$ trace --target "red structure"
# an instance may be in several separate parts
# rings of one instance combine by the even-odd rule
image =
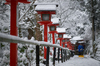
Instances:
[[[51,24],[52,22],[51,22],[51,14],[56,14],[56,9],[54,7],[56,7],[58,5],[52,4],[52,5],[51,4],[46,4],[46,5],[43,3],[43,4],[37,4],[35,3],[34,5],[37,7],[35,9],[37,11],[38,14],[41,14],[41,21],[40,22],[38,22],[40,25],[44,25],[44,40],[46,42],[48,41],[48,38],[47,38],[47,26],[48,26],[48,24]],[[44,59],[46,59],[47,48],[46,47],[44,47]],[[48,5],[50,5],[48,6]],[[52,6],[53,6],[53,7]],[[51,7],[52,7],[52,8]]]
[[[77,52],[78,48],[78,47],[81,43],[82,45],[85,49],[86,41],[82,40],[77,40],[76,45],[75,43],[76,47],[75,45],[76,53],[77,54],[78,54],[78,50]]]
[[[55,33],[57,33],[56,28],[56,26],[60,25],[57,23],[53,23],[53,22],[49,24],[48,24],[50,32],[48,33],[51,34],[52,34],[53,44],[55,44],[55,35],[54,37]]]
[[[71,49],[69,50],[74,50],[74,45],[71,43],[69,38],[65,39],[67,40],[66,44],[67,42],[67,48]]]
[[[67,48],[71,49],[69,50],[74,50],[74,44],[72,44],[70,40],[71,38],[71,36],[66,34],[62,35],[64,36],[63,39],[64,37],[63,41],[64,39],[64,44],[67,44]]]
[[[62,46],[63,34],[65,34],[65,28],[57,28],[58,40],[60,40],[60,46]]]
[[[65,43],[65,39],[62,40],[63,47],[65,47],[66,41]]]
[[[17,6],[18,2],[25,3],[31,3],[26,0],[6,0],[6,3],[4,4],[11,4],[11,16],[10,29],[10,35],[18,36],[17,35],[17,21],[16,23],[17,19],[17,15],[16,17],[17,13]],[[17,43],[10,43],[10,66],[17,66]]]

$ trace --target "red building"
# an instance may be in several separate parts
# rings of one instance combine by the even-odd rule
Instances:
[[[74,38],[70,39],[72,44],[74,44],[75,54],[78,54],[78,48],[79,44],[82,44],[85,50],[85,43],[87,43],[83,40],[84,39],[79,36],[75,36],[77,37],[72,37]]]

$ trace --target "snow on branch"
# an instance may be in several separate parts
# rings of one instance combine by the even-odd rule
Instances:
[[[34,2],[34,0],[27,9],[25,13],[19,18],[18,22],[19,22],[23,19],[21,18],[24,18],[26,14],[30,9],[30,6],[32,6]]]

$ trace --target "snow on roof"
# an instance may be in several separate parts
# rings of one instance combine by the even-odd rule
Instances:
[[[86,41],[78,41],[78,43],[86,43]]]
[[[54,23],[51,24],[59,24],[59,18],[54,18],[50,20]]]
[[[71,40],[72,45],[73,44],[76,44],[77,41],[75,40]]]
[[[56,7],[58,6],[58,3],[53,2],[51,3],[45,2],[41,2],[41,3],[37,1],[33,4],[36,6],[35,10],[38,11],[45,11],[43,10],[52,11],[56,11]]]
[[[35,9],[37,11],[46,11],[44,10],[51,11],[56,11],[56,5],[37,5]]]
[[[64,33],[63,38],[71,38],[71,35],[65,34]]]
[[[75,36],[77,37],[73,37],[72,39],[69,40],[82,40],[84,39],[79,36]]]
[[[55,5],[58,6],[58,3],[54,2],[41,2],[41,3],[37,1],[35,1],[34,5],[49,5],[47,4],[51,5]]]
[[[57,28],[57,32],[59,33],[63,33],[64,32],[65,33],[66,32],[66,28]]]

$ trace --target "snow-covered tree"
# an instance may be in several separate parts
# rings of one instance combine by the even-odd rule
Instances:
[[[80,0],[82,1],[78,0],[80,3],[81,5],[82,3],[82,5],[85,9],[85,10],[89,16],[90,21],[92,24],[92,46],[91,46],[93,50],[91,51],[94,53],[91,53],[95,56],[93,57],[97,56],[95,55],[97,50],[96,47],[99,43],[97,42],[99,38],[100,33],[99,35],[100,31],[99,32],[100,27],[100,22],[99,24],[100,18],[99,19],[100,15],[99,13],[100,11],[100,6],[99,8],[100,4],[100,1],[98,0]],[[94,42],[95,40],[95,44]]]

